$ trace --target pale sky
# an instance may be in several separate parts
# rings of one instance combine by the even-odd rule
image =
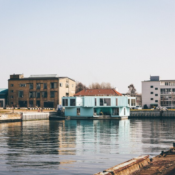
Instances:
[[[158,75],[163,79],[175,79],[175,67],[175,0],[46,0],[0,0],[0,88],[6,88],[9,75],[15,73],[23,73],[26,78],[32,74],[57,74],[60,76],[67,76],[88,85],[93,82],[109,82],[122,93],[128,92],[127,86],[133,82],[138,92],[141,92],[141,81],[148,80],[150,75]]]

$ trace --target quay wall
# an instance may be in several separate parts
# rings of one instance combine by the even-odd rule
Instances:
[[[164,117],[162,118],[172,117],[170,118],[175,118],[175,111],[131,111],[130,114],[129,118],[135,118],[133,117],[142,118],[155,118],[153,117],[157,118]]]
[[[19,113],[11,113],[7,114],[0,114],[0,123],[7,122],[17,122],[21,121],[21,114]]]
[[[51,118],[49,117],[53,117],[57,116],[57,113],[55,112],[45,112],[31,113],[27,112],[29,113],[21,113],[22,117],[22,121],[35,120],[48,120]]]

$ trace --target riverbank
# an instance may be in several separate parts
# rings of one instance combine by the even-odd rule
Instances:
[[[169,150],[165,152],[162,151],[161,154],[154,157],[150,159],[149,156],[150,155],[144,156],[140,156],[132,159],[120,164],[105,170],[94,175],[114,175],[112,174],[119,175],[160,175],[158,174],[165,175],[171,175],[175,174],[175,147],[174,147]]]

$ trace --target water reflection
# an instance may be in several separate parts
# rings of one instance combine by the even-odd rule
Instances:
[[[0,156],[1,154],[0,167],[2,170],[2,174],[21,174],[25,173],[29,174],[37,172],[37,174],[58,174],[58,172],[62,174],[92,174],[102,170],[106,167],[109,167],[141,154],[148,154],[153,155],[158,154],[162,151],[170,147],[175,138],[175,123],[173,119],[165,120],[160,120],[156,119],[150,120],[139,120],[136,119],[132,120],[77,120],[55,121],[31,121],[20,123],[8,123],[0,124]]]

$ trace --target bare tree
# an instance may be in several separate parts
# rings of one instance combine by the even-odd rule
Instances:
[[[129,88],[129,92],[128,92],[131,96],[135,96],[137,94],[136,91],[135,86],[132,84],[131,84],[127,87]]]
[[[77,93],[85,89],[88,89],[85,85],[80,82],[76,82],[76,93]]]
[[[113,89],[113,88],[110,83],[108,83],[102,82],[101,84],[97,83],[93,83],[89,85],[89,89]]]

